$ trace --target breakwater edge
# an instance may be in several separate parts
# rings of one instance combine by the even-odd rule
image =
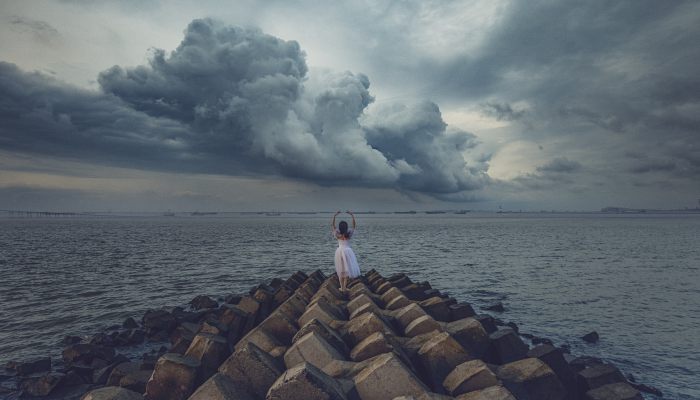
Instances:
[[[77,338],[63,350],[61,366],[52,372],[49,359],[10,364],[20,391],[5,395],[19,397],[21,393],[49,398],[118,399],[264,399],[273,400],[356,399],[361,400],[412,399],[643,399],[637,389],[652,389],[630,383],[614,365],[592,357],[574,357],[544,338],[528,338],[539,344],[531,348],[523,341],[516,324],[504,322],[487,314],[477,314],[470,304],[459,302],[425,282],[413,282],[405,273],[385,277],[373,269],[351,284],[349,292],[340,293],[336,276],[327,277],[319,270],[308,275],[300,271],[285,280],[277,278],[252,288],[247,295],[229,295],[221,304],[208,296],[196,296],[187,310],[181,308],[149,310],[139,322],[131,319],[84,342]],[[141,343],[145,339],[170,343],[133,361],[117,353],[114,348]]]

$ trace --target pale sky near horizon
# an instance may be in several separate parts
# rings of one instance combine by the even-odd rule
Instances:
[[[223,1],[125,1],[39,0],[0,2],[0,209],[157,211],[162,210],[308,210],[325,209],[388,210],[463,209],[596,210],[606,206],[670,208],[697,207],[700,194],[700,1],[407,1],[403,2]]]

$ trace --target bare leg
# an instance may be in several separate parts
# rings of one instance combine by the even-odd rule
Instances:
[[[347,276],[346,278],[345,276],[341,278],[341,291],[344,292],[348,289],[346,289],[347,285]]]

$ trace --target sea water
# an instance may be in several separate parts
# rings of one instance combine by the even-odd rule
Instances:
[[[363,271],[374,267],[385,276],[404,271],[415,281],[429,281],[433,287],[480,308],[501,301],[507,311],[493,315],[503,320],[516,322],[522,331],[570,345],[574,354],[596,356],[613,362],[625,373],[632,373],[639,381],[658,387],[671,399],[699,399],[700,389],[700,215],[520,214],[466,214],[408,215],[376,214],[358,215],[358,228],[352,243]],[[331,237],[329,214],[269,216],[221,214],[208,216],[145,217],[5,218],[0,220],[0,363],[48,355],[59,359],[64,335],[89,335],[132,316],[137,319],[150,307],[185,305],[198,294],[217,296],[246,291],[252,286],[275,277],[285,278],[297,270],[310,272],[318,268],[332,274],[335,240]],[[602,339],[594,345],[583,342],[579,336],[596,329]]]

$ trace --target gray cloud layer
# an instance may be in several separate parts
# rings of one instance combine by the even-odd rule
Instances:
[[[99,74],[100,93],[74,88],[37,73],[26,73],[9,63],[0,63],[0,149],[68,157],[125,166],[164,170],[232,174],[278,174],[328,185],[380,186],[435,194],[467,191],[481,187],[488,182],[485,164],[467,165],[462,154],[477,145],[474,135],[447,127],[436,104],[427,102],[409,105],[385,104],[369,113],[368,106],[374,101],[369,91],[369,79],[363,74],[308,71],[304,53],[297,42],[281,40],[257,30],[231,27],[206,19],[193,21],[186,30],[184,40],[171,54],[155,49],[148,65],[126,68],[116,66]]]

